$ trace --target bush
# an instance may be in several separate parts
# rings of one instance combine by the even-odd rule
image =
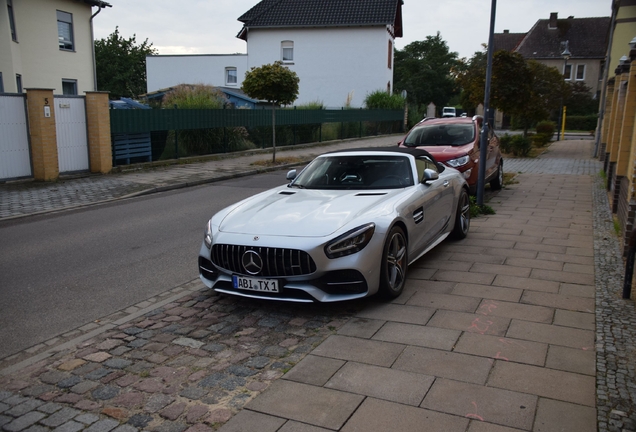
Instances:
[[[500,137],[500,148],[501,152],[505,153],[509,153],[508,154],[512,152],[512,146],[511,142],[512,140],[512,136],[507,133]]]
[[[590,131],[596,129],[597,125],[598,115],[590,115],[586,116],[566,116],[566,130],[573,130]]]
[[[536,126],[536,130],[537,134],[542,134],[546,135],[553,136],[556,130],[556,123],[551,121],[540,121]]]
[[[511,150],[513,155],[523,157],[528,156],[532,148],[532,144],[531,139],[522,135],[514,135],[511,139]]]
[[[385,91],[378,90],[367,95],[364,102],[367,108],[372,109],[384,109],[395,110],[404,109],[405,99],[400,95],[394,94],[390,94]]]

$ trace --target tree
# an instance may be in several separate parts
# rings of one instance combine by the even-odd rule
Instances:
[[[136,98],[146,92],[146,56],[159,53],[147,39],[141,44],[137,44],[135,35],[127,39],[123,38],[116,27],[115,31],[106,38],[95,41],[95,54],[98,90],[109,91],[111,99],[118,99],[122,97]]]
[[[550,117],[550,113],[558,108],[564,93],[564,85],[562,76],[557,69],[532,60],[527,61],[518,53],[501,50],[493,55],[493,68],[491,100],[490,105],[514,117],[523,127],[525,136],[531,125]],[[465,105],[476,106],[483,101],[484,97],[486,58],[486,53],[477,52],[471,59],[458,79],[459,84],[462,88],[462,100]]]
[[[298,98],[299,84],[299,79],[296,73],[283,66],[282,62],[277,61],[272,64],[267,64],[257,68],[253,66],[246,74],[241,89],[250,97],[261,100],[265,100],[272,104],[272,123],[273,145],[273,163],[275,163],[276,148],[275,133],[275,109],[277,105],[287,105],[292,103]]]
[[[396,50],[395,55],[394,86],[397,94],[402,90],[407,90],[407,99],[412,103],[418,106],[432,102],[438,106],[444,106],[457,91],[455,76],[457,69],[461,64],[457,52],[450,52],[448,45],[441,37],[438,31],[435,36],[427,36],[424,41],[416,41],[409,44],[402,50]]]
[[[593,115],[598,113],[599,102],[598,98],[594,98],[591,92],[591,88],[585,85],[583,81],[573,82],[567,83],[565,92],[564,105],[567,106],[567,115]]]
[[[536,124],[541,121],[549,119],[552,112],[558,111],[563,98],[565,86],[562,74],[554,67],[547,66],[534,60],[528,60],[527,65],[531,77],[530,94],[529,100],[526,106],[517,112],[517,117],[524,130],[524,135],[527,135],[528,128]]]

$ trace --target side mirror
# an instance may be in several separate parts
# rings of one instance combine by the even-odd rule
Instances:
[[[297,170],[295,169],[293,169],[287,172],[286,179],[290,181],[294,180],[295,179],[297,175]]]
[[[439,173],[436,171],[432,169],[425,169],[422,178],[422,183],[427,184],[438,179],[439,179]]]

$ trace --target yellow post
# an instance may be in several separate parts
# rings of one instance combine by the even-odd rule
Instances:
[[[561,138],[559,139],[563,140],[564,139],[564,135],[566,120],[566,114],[567,108],[565,105],[563,108],[562,118],[561,133]]]

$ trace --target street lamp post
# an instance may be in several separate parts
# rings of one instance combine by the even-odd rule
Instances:
[[[562,94],[559,116],[559,122],[557,126],[558,127],[557,140],[558,141],[563,138],[562,134],[564,134],[564,126],[563,122],[564,118],[564,97]],[[564,60],[564,66],[563,73],[565,77],[565,75],[567,68],[567,63],[572,54],[569,50],[569,40],[565,40],[565,48],[561,55]],[[571,77],[571,71],[570,73],[570,79]]]

